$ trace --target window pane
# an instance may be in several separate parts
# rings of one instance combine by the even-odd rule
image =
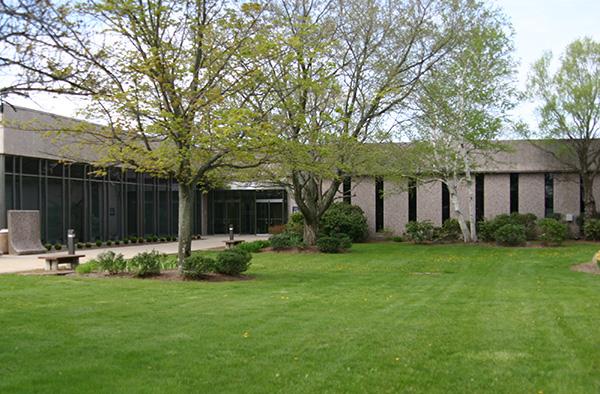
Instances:
[[[40,210],[39,199],[39,177],[22,176],[23,200],[22,209],[29,210]]]
[[[39,171],[39,160],[34,158],[24,157],[21,158],[22,162],[22,173],[27,174],[38,175]]]
[[[84,196],[83,181],[70,180],[70,228],[75,230],[76,238],[78,240],[82,240],[84,236]]]
[[[126,197],[127,213],[127,237],[138,236],[137,221],[138,216],[137,211],[138,206],[137,201],[137,185],[129,184],[125,187],[127,187]]]
[[[48,237],[47,241],[51,243],[60,242],[64,242],[63,227],[63,199],[62,180],[51,178],[48,181],[48,191],[47,195],[48,203],[48,210],[47,214],[48,220]]]

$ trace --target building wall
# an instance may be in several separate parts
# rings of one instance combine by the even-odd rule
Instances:
[[[532,213],[539,217],[544,217],[545,214],[544,209],[544,199],[545,195],[544,180],[544,173],[534,173],[530,174],[526,173],[519,173],[519,213]]]
[[[403,234],[405,230],[405,226],[408,221],[408,193],[406,190],[406,184],[404,183],[389,181],[384,181],[384,227],[393,230],[395,235],[399,235]]]
[[[417,190],[417,221],[423,221],[427,220],[431,222],[436,226],[440,226],[442,219],[442,186],[440,181],[427,183],[418,185]]]
[[[484,179],[484,215],[486,219],[490,219],[500,214],[510,213],[510,174],[485,174]]]
[[[360,177],[352,178],[352,187],[353,191],[352,204],[362,208],[366,215],[370,234],[375,235],[375,182],[374,178]],[[384,202],[384,208],[385,206],[385,200]]]
[[[564,214],[572,214],[576,216],[580,214],[580,182],[578,174],[554,174],[554,212]]]

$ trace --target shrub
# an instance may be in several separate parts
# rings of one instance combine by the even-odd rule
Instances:
[[[337,234],[345,234],[350,238],[352,242],[362,242],[366,240],[368,236],[368,227],[366,218],[363,211],[360,207],[342,202],[337,202],[332,204],[322,216],[320,224],[321,236],[334,236]]]
[[[79,249],[83,249],[85,245],[83,243],[79,242],[76,243],[76,248]]]
[[[274,251],[275,250],[282,250],[290,248],[302,246],[302,242],[301,238],[297,235],[292,233],[288,233],[284,232],[285,233],[278,234],[271,236],[269,240]]]
[[[162,254],[155,250],[150,251],[152,252],[143,252],[138,254],[131,259],[128,264],[128,270],[134,273],[135,276],[142,277],[152,276],[160,274],[162,263],[166,259],[166,255]]]
[[[316,243],[317,247],[321,252],[326,253],[339,253],[350,248],[352,246],[352,242],[348,236],[344,234],[337,234],[334,236],[325,236],[318,239]]]
[[[133,244],[137,243],[138,240],[137,237],[131,237],[130,240],[131,243]]]
[[[462,239],[462,232],[458,219],[447,219],[443,224],[440,231],[440,239],[448,241],[456,241]]]
[[[216,272],[228,275],[238,275],[248,270],[251,264],[252,255],[244,250],[238,249],[231,249],[220,252],[217,256],[215,267]]]
[[[46,250],[50,251],[51,250],[53,245],[50,243],[46,243],[45,245],[44,243],[44,248],[45,246]]]
[[[403,237],[399,236],[395,236],[390,239],[394,242],[402,242],[404,241]]]
[[[112,246],[112,242],[113,243],[111,240],[107,240],[109,241],[106,241],[106,246]]]
[[[240,243],[236,248],[244,250],[250,253],[256,253],[260,252],[261,249],[268,247],[271,245],[270,241],[266,240],[258,240],[256,241]]]
[[[584,235],[587,240],[592,240],[596,241],[600,240],[600,219],[588,219],[584,221],[583,229]]]
[[[511,214],[502,214],[497,216],[491,220],[479,222],[479,233],[478,233],[480,240],[488,242],[497,241],[495,235],[498,229],[508,224],[520,225],[524,228],[526,236],[526,240],[532,240],[537,238],[537,217],[533,214],[530,213],[526,214],[520,214],[515,212]]]
[[[101,253],[97,256],[96,260],[99,270],[103,271],[107,271],[110,275],[116,274],[125,270],[126,266],[126,262],[122,254],[116,254],[112,251],[108,251]]]
[[[123,238],[122,243],[125,245],[129,244],[130,240],[129,242],[129,239],[124,239]]]
[[[434,228],[431,222],[427,221],[411,221],[406,224],[405,232],[407,236],[416,243],[421,243],[433,240],[433,232]]]
[[[86,242],[85,245],[86,248],[91,248],[92,246],[93,245],[89,242]]]
[[[205,273],[211,272],[215,270],[216,264],[215,259],[204,255],[198,254],[193,254],[185,259],[183,264],[182,271],[184,277],[190,279],[200,279]]]
[[[524,226],[527,240],[533,240],[537,238],[537,216],[531,213],[521,214],[516,212],[512,212],[510,216],[513,223],[516,224],[520,224]]]
[[[57,251],[62,249],[62,244],[57,242],[54,246],[55,250],[57,250]]]
[[[166,242],[166,238],[162,237],[161,239],[160,237],[160,242]]]
[[[568,229],[567,225],[562,223],[555,219],[550,218],[546,218],[538,221],[539,236],[542,241],[545,245],[561,245],[563,241],[567,238],[568,233]]]
[[[137,240],[138,244],[139,242],[140,244],[145,242],[145,241],[143,237],[138,237]]]
[[[119,246],[121,242],[122,241],[116,240],[114,242],[116,246]]]
[[[95,244],[97,247],[101,247],[102,246],[102,242],[101,240],[97,240],[96,239]]]
[[[98,264],[96,260],[92,260],[88,262],[78,265],[75,270],[78,274],[88,274],[93,272],[98,271]]]
[[[297,235],[301,238],[303,238],[304,226],[304,220],[303,216],[301,212],[295,212],[291,214],[287,224],[285,226],[285,232],[292,233]]]
[[[526,235],[526,231],[524,226],[520,224],[505,224],[496,230],[495,237],[496,242],[500,245],[507,246],[516,246],[523,245],[527,239]]]

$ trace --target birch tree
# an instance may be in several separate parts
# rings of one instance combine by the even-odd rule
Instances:
[[[102,166],[117,166],[164,177],[172,176],[179,183],[179,240],[178,257],[180,265],[191,252],[191,210],[195,186],[222,179],[233,170],[260,164],[267,155],[269,128],[264,117],[246,106],[256,89],[257,73],[246,59],[257,54],[261,7],[255,3],[211,0],[102,0],[63,2],[49,0],[37,1],[21,0],[0,3],[3,12],[11,14],[14,22],[43,33],[35,36],[24,35],[11,37],[4,43],[13,51],[2,51],[2,60],[18,70],[17,81],[11,91],[18,93],[45,92],[82,97],[85,105],[82,115],[103,125],[74,130],[82,144],[95,147],[98,158],[94,164]]]
[[[533,141],[535,145],[550,153],[563,164],[579,173],[582,181],[584,212],[586,218],[594,217],[597,211],[596,202],[593,194],[594,182],[600,170],[600,145],[597,140],[600,136],[600,43],[588,38],[583,38],[569,44],[559,60],[557,70],[553,72],[552,56],[550,52],[543,55],[533,66],[529,81],[530,97],[538,100],[539,130],[528,133],[528,137],[542,139],[542,141]]]
[[[461,45],[457,46],[429,76],[421,81],[413,126],[416,133],[414,137],[421,150],[419,172],[423,179],[440,181],[448,187],[452,211],[459,222],[464,242],[477,241],[474,187],[474,174],[480,166],[490,160],[491,153],[503,148],[497,141],[502,132],[509,124],[508,112],[514,105],[516,97],[515,82],[515,65],[512,57],[513,47],[509,26],[502,14],[492,9],[481,8],[474,21],[474,26],[464,32]],[[460,202],[462,190],[466,190],[467,212],[463,212]]]

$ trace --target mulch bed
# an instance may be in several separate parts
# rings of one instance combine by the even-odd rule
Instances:
[[[591,262],[587,262],[589,263],[584,263],[571,266],[571,271],[582,272],[596,275],[600,275],[600,268],[597,263]]]
[[[282,250],[275,250],[271,247],[264,248],[259,251],[264,252],[285,253],[293,254],[300,253],[320,253],[320,252],[316,246],[309,246],[300,248],[297,247],[289,248]]]
[[[246,281],[256,279],[251,275],[243,275],[233,276],[215,273],[205,274],[201,279],[195,280],[187,279],[182,277],[177,270],[168,270],[162,271],[160,275],[141,278],[139,278],[130,273],[121,273],[113,275],[106,273],[100,273],[96,272],[87,274],[78,274],[71,270],[48,271],[40,270],[34,270],[30,271],[18,273],[19,275],[32,276],[67,276],[93,278],[105,279],[110,278],[123,278],[143,280],[179,281],[200,282],[219,282],[242,281]]]

